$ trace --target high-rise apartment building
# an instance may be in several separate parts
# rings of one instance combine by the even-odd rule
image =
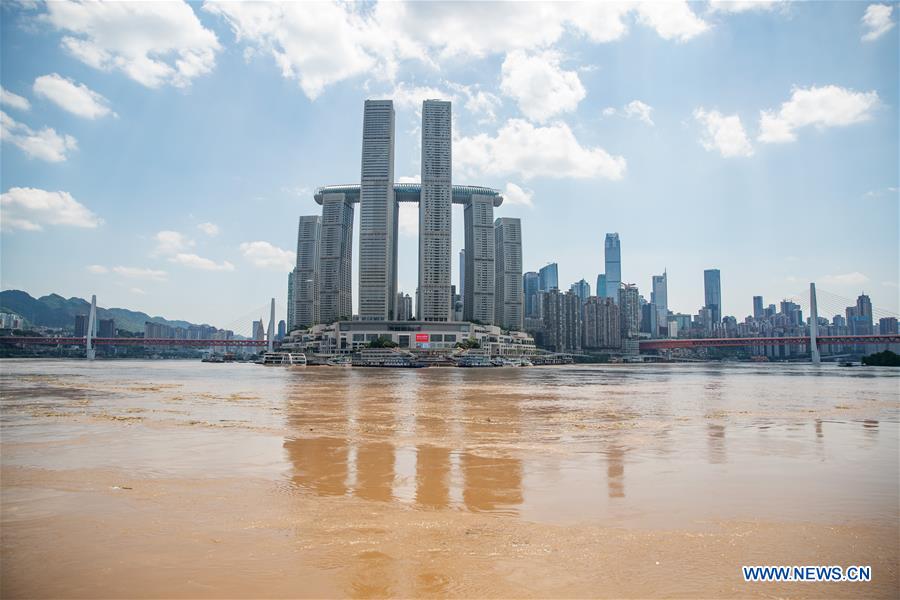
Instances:
[[[396,320],[403,321],[411,320],[414,318],[412,300],[411,296],[402,292],[398,292],[396,305],[397,307],[397,313]]]
[[[295,325],[299,327],[307,327],[319,323],[318,306],[318,270],[319,248],[321,229],[321,217],[318,215],[300,216],[298,227],[296,265],[294,273],[294,313]]]
[[[98,332],[98,337],[103,338],[112,338],[116,337],[116,330],[115,323],[114,319],[99,319]]]
[[[621,285],[621,250],[619,237],[618,233],[607,233],[604,246],[605,256],[606,296],[612,298],[617,302],[619,301],[619,289]]]
[[[621,332],[623,339],[637,338],[640,331],[641,312],[640,295],[637,287],[631,284],[627,284],[619,289],[619,301]]]
[[[617,349],[621,347],[621,333],[619,307],[611,298],[602,298],[594,296],[588,299],[583,308],[584,314],[583,322],[584,336],[584,347],[595,349]]]
[[[763,319],[765,315],[763,301],[763,296],[753,296],[753,318],[758,320]]]
[[[419,319],[425,321],[449,321],[452,315],[451,278],[452,161],[451,132],[451,102],[437,100],[424,100],[422,110],[421,168],[421,192],[419,208]]]
[[[558,267],[557,263],[550,263],[539,269],[539,291],[549,291],[553,289],[559,289],[558,271]]]
[[[711,322],[717,324],[721,322],[722,318],[721,295],[721,286],[720,273],[719,269],[708,269],[704,271],[704,294],[705,300],[704,307],[710,310]]]
[[[582,279],[580,281],[573,283],[570,287],[570,291],[572,291],[584,302],[591,296],[591,291],[589,283],[586,280]]]
[[[392,100],[366,100],[364,109],[360,198],[360,250],[358,291],[359,295],[359,317],[364,320],[388,320],[393,319],[397,288],[397,246],[398,210],[394,195],[394,142],[395,114]]]
[[[354,206],[345,193],[323,193],[322,199],[321,235],[319,247],[318,270],[318,322],[329,324],[339,320],[349,320],[352,315],[352,254]]]
[[[522,263],[522,241],[521,222],[519,218],[497,218],[494,224],[495,244],[495,310],[494,323],[504,329],[520,331],[523,327],[524,313]]]
[[[494,198],[490,196],[475,194],[464,208],[465,232],[465,276],[464,319],[468,321],[475,321],[485,324],[495,324],[495,243],[493,214]]]
[[[525,313],[525,318],[534,318],[538,316],[539,312],[538,302],[539,280],[539,273],[531,271],[523,274],[523,285]]]
[[[581,300],[576,294],[570,291],[563,294],[556,287],[540,294],[542,305],[541,309],[543,324],[540,337],[542,346],[556,352],[577,352],[581,350],[583,337],[582,305]]]
[[[607,279],[605,274],[599,274],[597,280],[596,295],[600,298],[607,298]]]
[[[651,328],[651,334],[655,337],[659,335],[667,335],[668,308],[667,301],[667,271],[660,275],[656,275],[652,276],[651,298],[651,304],[655,305],[656,315],[656,326]]]
[[[465,296],[465,248],[460,250],[459,257],[459,294],[463,299]]]

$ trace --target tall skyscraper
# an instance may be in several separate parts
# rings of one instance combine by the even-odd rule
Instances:
[[[558,267],[557,263],[550,263],[539,269],[539,291],[549,291],[553,289],[559,289],[558,274]]]
[[[628,339],[637,337],[640,330],[641,313],[640,296],[637,286],[627,284],[619,290],[619,298],[620,316],[622,337]]]
[[[460,250],[459,257],[459,294],[463,299],[465,296],[465,248]]]
[[[606,296],[612,298],[617,302],[619,301],[619,289],[621,286],[621,253],[620,242],[618,233],[607,233],[605,240],[605,265],[606,287]]]
[[[451,285],[451,242],[452,196],[451,173],[452,169],[451,126],[451,102],[437,100],[424,100],[422,110],[421,178],[421,197],[419,207],[419,319],[425,321],[450,321],[452,310]]]
[[[361,170],[360,209],[359,318],[366,320],[388,320],[393,318],[397,287],[397,245],[398,211],[394,195],[394,142],[395,116],[392,100],[366,100],[364,112]]]
[[[753,318],[758,320],[763,318],[765,313],[764,314],[763,296],[753,296]]]
[[[533,271],[524,273],[523,278],[523,285],[525,312],[525,318],[535,318],[539,313],[539,309],[537,305],[538,300],[539,282],[539,274]]]
[[[293,330],[295,309],[294,298],[294,276],[295,270],[288,273],[287,307],[287,331],[289,332]]]
[[[605,274],[600,274],[597,279],[597,283],[596,292],[597,297],[603,298],[607,297],[607,279]]]
[[[590,297],[584,306],[584,346],[588,348],[598,348],[617,349],[621,347],[621,331],[619,311],[618,305],[610,298]]]
[[[495,323],[502,328],[510,330],[522,330],[524,316],[522,262],[522,243],[521,222],[519,218],[505,218],[497,218],[494,224],[495,242]]]
[[[349,320],[352,316],[352,250],[354,209],[353,204],[344,193],[325,193],[321,195],[322,213],[322,221],[319,254],[319,322],[329,324],[338,320]]]
[[[296,267],[294,273],[294,326],[307,327],[319,323],[318,312],[318,263],[321,228],[321,217],[317,215],[299,217],[297,244]]]
[[[722,318],[720,270],[716,269],[708,269],[704,271],[704,287],[705,303],[704,307],[709,309],[711,314],[711,321],[716,324],[721,322]]]
[[[476,321],[486,324],[494,324],[495,298],[495,247],[493,214],[494,198],[490,196],[474,194],[464,209],[465,231],[465,276],[464,319],[468,321]]]
[[[573,283],[570,287],[570,291],[574,292],[584,303],[590,296],[590,285],[586,280],[582,279],[580,281]]]
[[[577,352],[581,350],[584,336],[583,331],[582,306],[581,299],[571,291],[562,294],[556,287],[540,294],[542,304],[543,326],[541,333],[541,345],[556,352]]]
[[[656,326],[651,333],[655,338],[658,335],[667,333],[668,308],[667,301],[667,271],[660,275],[652,276],[651,304],[655,305],[656,311]]]

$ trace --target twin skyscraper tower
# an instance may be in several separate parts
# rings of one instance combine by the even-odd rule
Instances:
[[[313,197],[322,207],[322,216],[301,216],[298,231],[297,264],[289,279],[289,325],[294,328],[349,319],[352,312],[352,257],[354,204],[360,204],[358,291],[359,295],[358,320],[395,321],[400,311],[397,282],[399,202],[419,203],[417,320],[423,321],[453,321],[454,306],[452,287],[452,204],[464,205],[465,245],[463,319],[515,330],[522,329],[523,310],[521,225],[518,218],[493,219],[493,210],[504,201],[499,191],[481,186],[452,186],[451,102],[425,99],[422,106],[421,183],[394,184],[394,146],[395,114],[392,100],[366,100],[364,112],[360,185],[322,186]]]

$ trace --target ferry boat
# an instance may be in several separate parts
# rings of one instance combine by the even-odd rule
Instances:
[[[204,356],[201,360],[201,362],[210,363],[224,363],[226,359],[222,356],[217,354],[211,354]]]
[[[470,368],[489,367],[493,367],[498,366],[488,357],[484,355],[473,354],[471,355],[467,355],[460,358],[457,363],[458,367]]]
[[[307,360],[305,354],[301,353],[281,352],[266,352],[262,358],[261,364],[265,366],[285,366],[290,367],[307,365]]]
[[[331,366],[348,367],[352,366],[352,362],[350,357],[345,355],[335,356],[326,360],[326,365]]]
[[[352,358],[352,366],[367,367],[410,368],[422,368],[428,365],[418,360],[410,354],[389,348],[366,348],[359,351],[359,353]]]

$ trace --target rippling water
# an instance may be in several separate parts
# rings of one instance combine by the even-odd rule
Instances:
[[[43,589],[6,566],[28,553],[53,552],[41,546],[60,533],[79,536],[78,525],[104,511],[127,520],[127,511],[147,510],[159,523],[185,526],[182,501],[230,514],[234,504],[217,509],[215,499],[269,494],[262,503],[240,510],[240,518],[256,524],[271,512],[287,520],[300,518],[283,500],[323,510],[323,522],[336,511],[395,511],[404,518],[477,519],[502,528],[608,526],[638,531],[704,531],[716,523],[755,521],[870,526],[897,532],[899,508],[900,376],[887,369],[731,364],[584,366],[514,369],[449,369],[269,368],[253,365],[158,361],[83,362],[65,361],[2,361],[2,425],[4,590],[20,596]],[[356,595],[517,594],[517,587],[451,587],[450,568],[422,572],[418,587],[367,586],[384,563],[397,559],[380,547],[367,550],[356,578],[318,592]],[[141,558],[155,547],[149,534],[130,541],[114,535],[107,542]],[[356,531],[357,544],[389,539],[386,529]],[[222,488],[219,492],[171,492],[187,482]],[[319,556],[317,564],[327,571],[342,565],[337,548],[333,556]],[[326,537],[307,540],[309,552],[327,547]],[[197,595],[215,595],[216,588],[189,588]],[[85,596],[98,589],[80,575]],[[131,524],[138,532],[149,525],[139,520]]]

